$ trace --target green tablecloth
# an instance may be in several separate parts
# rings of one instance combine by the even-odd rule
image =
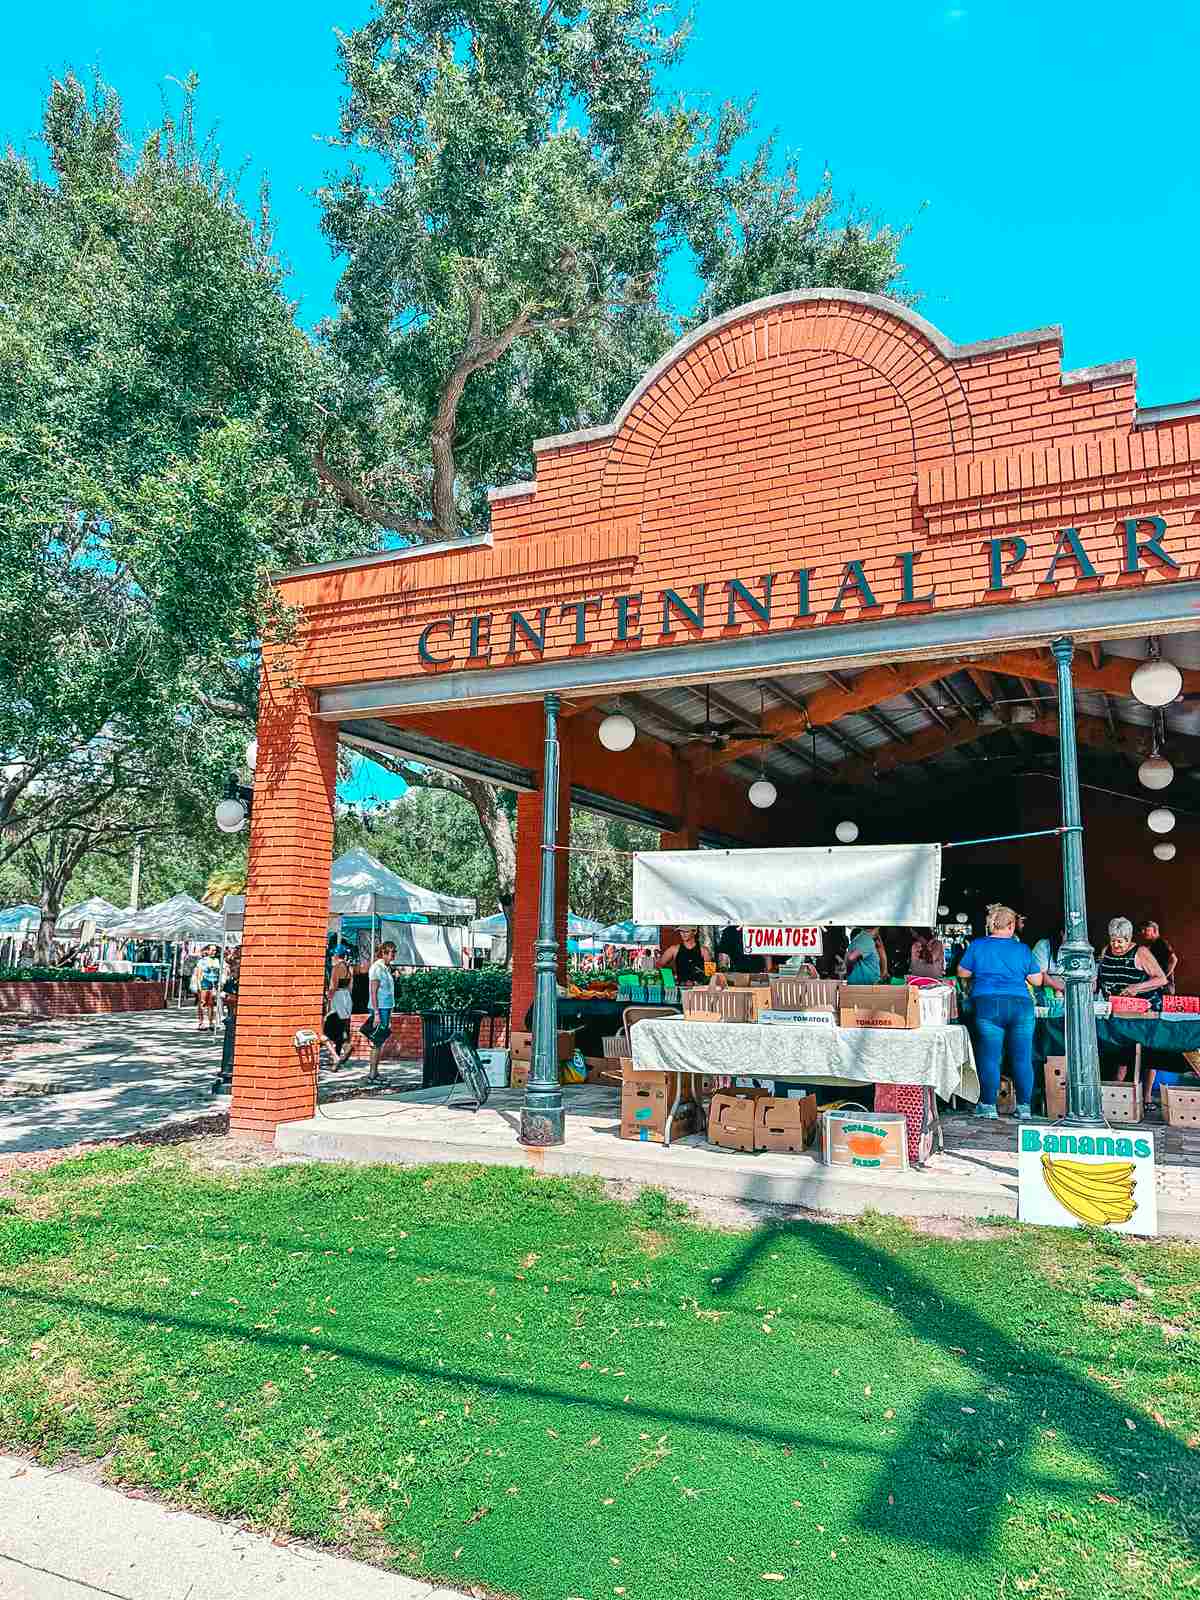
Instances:
[[[1152,1014],[1144,1017],[1118,1016],[1096,1019],[1098,1041],[1102,1052],[1127,1052],[1130,1046],[1140,1044],[1147,1050],[1178,1055],[1183,1052],[1200,1049],[1200,1015],[1186,1020],[1163,1020],[1160,1016]],[[1037,1019],[1035,1049],[1039,1059],[1064,1053],[1064,1019],[1059,1017]]]

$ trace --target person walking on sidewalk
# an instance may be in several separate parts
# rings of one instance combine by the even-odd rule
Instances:
[[[385,941],[378,946],[368,974],[369,990],[369,1013],[367,1026],[363,1031],[371,1045],[367,1082],[379,1082],[379,1063],[383,1047],[390,1034],[390,1020],[394,1005],[394,980],[389,963],[395,960],[396,948],[395,942]]]
[[[197,1030],[215,1032],[217,995],[221,966],[216,945],[207,945],[194,969],[193,980],[197,995]]]
[[[323,1032],[336,1051],[335,1067],[341,1068],[349,1058],[353,1048],[351,1032],[352,1000],[352,972],[349,959],[351,953],[348,946],[339,943],[333,957],[327,988],[327,1012],[324,1019]]]

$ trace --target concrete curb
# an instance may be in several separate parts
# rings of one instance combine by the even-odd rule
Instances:
[[[459,1592],[368,1566],[301,1544],[277,1545],[267,1536],[170,1508],[150,1500],[129,1498],[115,1489],[67,1472],[51,1471],[18,1458],[0,1454],[0,1595],[13,1600],[93,1600],[97,1593],[118,1600],[260,1600],[274,1595],[286,1600],[461,1600]]]

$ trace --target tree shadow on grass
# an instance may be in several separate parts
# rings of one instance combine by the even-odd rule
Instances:
[[[1149,1508],[1154,1519],[1171,1520],[1193,1551],[1200,1551],[1200,1456],[1134,1404],[1125,1405],[1103,1386],[1079,1375],[1064,1362],[1024,1345],[903,1261],[873,1246],[861,1233],[842,1228],[801,1223],[781,1225],[753,1236],[725,1280],[741,1287],[771,1242],[795,1234],[841,1272],[856,1293],[871,1293],[905,1320],[912,1335],[931,1347],[931,1355],[953,1362],[970,1361],[975,1390],[929,1389],[902,1442],[886,1449],[879,1477],[859,1510],[859,1525],[871,1534],[942,1551],[975,1552],[993,1540],[1015,1485],[1055,1484],[1064,1495],[1090,1500],[1101,1487]],[[1095,1464],[1095,1479],[1037,1476],[1025,1464],[1040,1437],[1060,1439]],[[997,1253],[996,1271],[1005,1268]]]

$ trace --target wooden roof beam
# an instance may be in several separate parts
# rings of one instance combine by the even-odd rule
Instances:
[[[896,668],[871,667],[849,682],[846,690],[832,685],[815,691],[808,697],[803,711],[791,705],[770,709],[762,719],[763,738],[731,740],[724,750],[714,752],[698,751],[697,761],[703,767],[717,766],[741,759],[774,742],[803,735],[814,727],[821,727],[932,682],[960,668],[961,663],[920,661],[897,664]]]

